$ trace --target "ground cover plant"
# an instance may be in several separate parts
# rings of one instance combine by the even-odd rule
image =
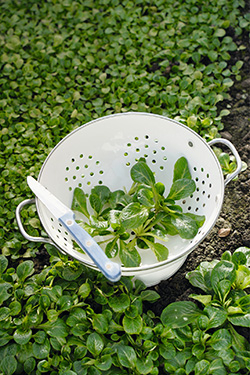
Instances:
[[[205,216],[185,212],[175,201],[189,197],[196,189],[196,184],[191,175],[186,157],[180,157],[174,165],[172,185],[167,193],[163,183],[156,182],[154,174],[146,162],[145,158],[141,158],[131,167],[130,174],[133,183],[129,191],[119,190],[111,192],[108,186],[98,185],[93,187],[89,196],[79,187],[75,188],[73,196],[72,208],[77,214],[81,213],[82,217],[76,221],[92,236],[101,236],[100,245],[104,245],[106,255],[111,259],[118,255],[124,267],[135,267],[141,265],[141,257],[137,249],[151,249],[159,262],[168,259],[169,252],[166,243],[170,236],[178,235],[185,239],[191,239],[195,237],[200,227],[204,224]]]
[[[241,76],[243,59],[230,60],[232,55],[244,53],[244,44],[235,42],[243,33],[249,41],[249,14],[244,1],[218,1],[212,4],[199,1],[130,1],[81,1],[65,0],[40,2],[7,0],[0,3],[0,125],[1,168],[0,191],[1,208],[0,219],[0,244],[2,252],[8,259],[1,257],[1,345],[1,369],[3,374],[22,373],[51,373],[60,369],[60,374],[85,373],[95,374],[102,373],[147,373],[150,368],[151,373],[201,373],[247,373],[249,365],[249,349],[246,341],[235,333],[234,323],[226,319],[222,326],[208,328],[209,311],[224,307],[213,289],[196,303],[202,316],[198,321],[194,320],[185,327],[171,329],[169,352],[164,352],[166,341],[162,338],[168,329],[164,314],[160,318],[145,309],[149,299],[158,302],[156,293],[148,297],[145,289],[139,283],[136,290],[130,290],[131,281],[125,281],[115,289],[117,295],[124,294],[129,297],[129,310],[122,298],[124,312],[115,312],[109,304],[104,315],[104,300],[111,297],[97,276],[87,269],[83,283],[93,288],[87,297],[79,277],[77,273],[83,270],[80,265],[61,256],[53,259],[50,268],[43,270],[44,263],[50,263],[43,245],[28,243],[19,233],[15,220],[15,207],[24,199],[32,196],[26,184],[27,174],[36,177],[49,151],[70,131],[94,118],[122,111],[143,111],[161,114],[180,120],[209,140],[223,130],[223,123],[230,108],[221,105],[222,101],[230,103],[229,89]],[[98,327],[97,319],[102,319],[102,326],[107,327],[102,316],[115,322],[119,315],[124,322],[141,311],[141,299],[144,312],[146,332],[134,333],[140,324],[131,332],[124,323],[117,336],[112,336],[112,343],[117,343],[124,334],[121,345],[110,368],[110,353],[105,336]],[[78,334],[66,320],[69,316],[72,299],[68,296],[73,296],[73,304],[87,301],[86,316],[91,337],[87,343],[87,333],[80,345]],[[34,205],[22,211],[22,216],[29,233],[33,235],[44,235]],[[216,331],[225,344],[224,361],[215,361],[214,354],[218,351]],[[247,309],[231,301],[228,305],[231,318],[234,310],[242,320]],[[178,352],[179,370],[176,363],[169,361],[169,354]],[[161,354],[154,354],[154,345],[161,342]],[[145,340],[139,352],[136,340],[139,336]],[[103,347],[100,353],[92,347],[93,343]],[[223,160],[226,169],[230,167],[227,155]],[[235,292],[233,285],[224,301]],[[32,258],[35,265],[25,262],[24,258]],[[39,305],[38,320],[33,307]],[[47,286],[50,292],[55,282],[56,288],[46,296]],[[227,254],[223,261],[233,261]],[[69,344],[64,345],[66,339],[72,335]],[[66,324],[67,330],[62,329],[63,337],[58,333]],[[140,355],[148,359],[143,365]],[[240,350],[235,351],[235,339]],[[249,194],[247,186],[241,189]],[[54,363],[48,353],[53,353]],[[236,272],[239,266],[233,262]],[[188,358],[191,349],[193,358]],[[241,297],[247,299],[241,290]],[[195,341],[191,341],[191,332]]]
[[[42,3],[31,1],[25,4],[18,1],[1,1],[0,43],[1,85],[0,101],[1,143],[1,210],[1,247],[6,255],[35,254],[39,245],[28,244],[16,233],[15,208],[22,199],[31,196],[26,183],[26,175],[37,175],[43,161],[51,149],[70,131],[94,118],[122,111],[143,111],[156,113],[179,119],[207,139],[211,139],[223,128],[222,119],[229,112],[226,108],[217,113],[218,103],[228,97],[228,90],[234,78],[239,79],[242,61],[237,61],[233,66],[229,65],[230,54],[238,49],[232,37],[232,33],[239,36],[243,30],[249,30],[249,14],[241,14],[245,1],[219,1],[215,4],[191,1],[179,2],[158,0],[154,2],[146,1],[82,1],[62,0],[58,2],[49,1]],[[32,234],[37,235],[40,227],[33,208],[25,215]]]
[[[28,259],[15,268],[9,267],[6,256],[0,255],[0,334],[0,369],[3,374],[43,374],[76,375],[125,374],[221,374],[247,374],[250,370],[250,343],[236,331],[239,326],[250,327],[250,297],[249,293],[250,281],[250,248],[239,248],[232,255],[228,250],[221,259],[202,263],[187,275],[190,283],[204,292],[190,296],[197,302],[185,301],[175,302],[167,306],[159,317],[142,304],[146,302],[152,304],[161,297],[153,290],[148,290],[138,279],[134,286],[131,278],[123,277],[119,283],[112,284],[101,274],[86,268],[77,262],[70,261],[56,250],[51,250],[51,265],[38,274],[34,272],[34,263]]]

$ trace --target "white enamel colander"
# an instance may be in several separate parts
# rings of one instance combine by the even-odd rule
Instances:
[[[166,244],[169,250],[169,257],[166,261],[158,262],[151,250],[139,250],[142,258],[141,266],[128,268],[122,266],[122,275],[134,277],[141,280],[148,286],[154,285],[171,276],[180,268],[188,255],[207,235],[214,225],[219,215],[223,202],[225,185],[240,172],[242,163],[240,158],[234,146],[227,140],[220,138],[207,142],[196,133],[186,126],[174,120],[158,115],[146,113],[132,113],[128,112],[99,118],[84,125],[73,131],[60,141],[50,153],[42,166],[37,180],[69,207],[71,207],[74,188],[80,187],[88,194],[95,185],[107,185],[111,191],[125,188],[129,189],[132,183],[130,176],[130,169],[140,157],[146,158],[148,165],[155,174],[156,181],[165,184],[167,193],[172,183],[174,165],[178,158],[183,156],[187,159],[192,177],[196,183],[196,190],[190,197],[177,203],[182,206],[183,211],[205,216],[206,220],[196,236],[191,240],[185,240],[177,236],[169,236],[169,240]],[[34,200],[26,200],[20,203],[16,211],[17,223],[22,234],[27,240],[53,244],[61,251],[78,260],[85,265],[97,270],[96,266],[88,256],[77,251],[74,247],[71,237],[40,201],[36,198],[36,205],[39,217],[44,228],[48,235],[48,238],[30,236],[25,230],[22,224],[20,212],[25,205],[34,203]],[[236,160],[237,166],[235,172],[224,179],[220,163],[210,146],[220,143],[224,144],[230,149]]]

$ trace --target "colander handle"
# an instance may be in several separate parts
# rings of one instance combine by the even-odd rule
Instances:
[[[242,162],[240,157],[236,149],[232,143],[228,140],[221,138],[216,138],[208,142],[209,146],[219,143],[226,145],[231,151],[235,158],[237,167],[236,166],[236,170],[232,173],[230,174],[226,177],[224,182],[225,186],[233,179],[239,174],[242,168]]]
[[[25,239],[26,239],[33,242],[42,242],[48,244],[50,244],[56,247],[57,247],[55,243],[49,238],[43,237],[37,237],[29,235],[24,228],[23,223],[22,225],[21,212],[22,210],[25,206],[30,205],[35,203],[35,199],[26,199],[19,204],[16,209],[16,218],[17,224],[21,233]]]

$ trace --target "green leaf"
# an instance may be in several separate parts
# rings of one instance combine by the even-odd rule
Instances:
[[[27,344],[30,340],[32,336],[32,331],[31,329],[25,330],[22,328],[17,328],[14,333],[13,336],[14,339],[16,343],[22,345]]]
[[[230,333],[227,329],[223,328],[222,329],[216,330],[208,341],[212,348],[218,351],[227,349],[231,347],[232,343],[232,337]]]
[[[2,359],[0,363],[1,369],[5,375],[10,375],[14,374],[17,368],[17,361],[14,356],[10,355],[8,355],[3,358]]]
[[[139,266],[141,262],[141,258],[139,253],[138,252],[135,247],[130,248],[124,241],[120,241],[120,243],[119,256],[121,261],[125,267],[135,267]]]
[[[190,213],[185,213],[185,216],[189,217],[195,221],[199,228],[202,227],[202,226],[204,223],[206,219],[205,215],[198,215]]]
[[[174,169],[173,182],[180,179],[191,179],[191,173],[190,173],[187,159],[184,157],[180,157],[176,162],[174,166]]]
[[[63,319],[59,318],[56,321],[52,322],[47,322],[43,324],[40,325],[40,328],[43,328],[47,333],[49,335],[53,337],[67,337],[68,333],[68,328],[66,324]]]
[[[154,302],[161,298],[159,294],[156,291],[148,289],[146,290],[141,292],[141,297],[143,301],[148,301],[153,303]]]
[[[86,342],[87,348],[91,354],[95,357],[97,357],[102,351],[104,347],[104,343],[103,340],[99,334],[94,332],[94,333],[89,334]]]
[[[199,227],[198,227],[197,223],[192,217],[188,216],[185,214],[179,214],[172,217],[171,218],[171,222],[178,231],[178,235],[179,234],[181,238],[187,239],[191,239],[195,237],[198,232]]]
[[[227,318],[227,313],[225,310],[215,307],[211,306],[207,306],[206,308],[205,306],[204,312],[208,317],[209,318],[209,322],[207,328],[207,329],[216,328],[223,325],[225,322]]]
[[[191,195],[196,189],[196,185],[194,181],[186,178],[182,178],[184,179],[175,180],[172,185],[168,196],[167,199],[175,200],[179,200],[187,197]]]
[[[112,365],[112,358],[111,354],[107,354],[102,356],[101,357],[101,358],[95,361],[95,366],[102,371],[106,371],[110,369]]]
[[[154,195],[151,189],[147,188],[143,188],[139,190],[137,194],[137,199],[140,204],[146,207],[151,208],[154,206]]]
[[[60,297],[57,302],[58,308],[61,311],[66,311],[70,309],[73,305],[73,299],[72,297],[67,295],[64,295]]]
[[[6,257],[4,255],[0,255],[0,278],[6,269],[8,265],[8,261]]]
[[[130,305],[130,299],[128,295],[124,293],[120,293],[122,294],[111,296],[108,301],[110,306],[115,312],[124,312]]]
[[[139,334],[141,332],[143,325],[143,321],[140,315],[136,316],[135,318],[131,318],[125,315],[123,319],[123,326],[126,333],[131,335],[135,334]]]
[[[10,283],[4,282],[5,283],[0,283],[0,305],[12,295],[9,293],[8,292],[9,289],[13,287],[12,286]]]
[[[19,264],[16,270],[17,275],[20,281],[23,282],[26,278],[32,274],[33,274],[34,270],[34,265],[32,261],[24,261],[23,263]]]
[[[137,358],[136,363],[136,367],[140,375],[141,374],[147,374],[151,373],[152,370],[154,366],[154,364],[151,358],[149,356],[145,358]]]
[[[134,202],[136,203],[131,203],[122,210],[120,216],[121,223],[125,230],[130,229],[135,229],[144,224],[148,217],[149,213],[146,207],[141,207],[140,203]]]
[[[183,327],[193,322],[201,313],[199,309],[193,302],[189,301],[183,301],[179,302],[175,302],[168,305],[163,311],[161,315],[161,320],[164,325],[168,327],[174,328],[178,328]]]
[[[122,190],[117,190],[113,192],[111,192],[109,200],[111,208],[113,209],[117,208],[118,205],[122,205],[123,206],[127,204],[124,200],[125,196],[125,192]]]
[[[231,262],[225,261],[227,260],[223,260],[214,266],[214,267],[211,273],[211,284],[215,292],[217,293],[219,292],[218,287],[219,282],[222,280],[227,280],[231,282],[232,285],[236,278],[236,272],[235,265]]]
[[[163,261],[167,259],[169,255],[169,252],[167,248],[163,245],[159,243],[155,243],[147,240],[144,238],[143,238],[146,243],[148,246],[154,253],[156,257],[159,262]]]
[[[104,334],[108,331],[109,327],[109,322],[107,318],[103,315],[101,314],[97,314],[93,317],[92,324],[94,329],[97,333]]]
[[[76,307],[71,311],[69,316],[66,321],[67,322],[65,323],[71,327],[73,327],[80,324],[81,323],[86,321],[87,319],[86,313],[82,308],[78,307]]]
[[[87,282],[86,282],[82,284],[81,285],[78,291],[78,293],[83,299],[86,299],[89,295],[91,292],[91,287],[89,283]]]
[[[155,182],[155,179],[153,173],[146,163],[142,161],[140,161],[137,163],[132,167],[130,172],[132,180],[135,182],[136,182],[149,186],[153,186]]]
[[[117,255],[118,251],[118,247],[117,238],[115,238],[107,244],[105,248],[105,252],[108,257],[111,258],[115,257]]]
[[[98,213],[100,213],[100,212],[105,204],[106,204],[110,196],[110,190],[107,186],[101,185],[103,186],[95,186],[91,191],[91,193],[89,199],[91,205],[94,210]]]
[[[244,265],[239,265],[237,270],[236,273],[236,278],[235,283],[237,288],[242,289],[242,290],[249,287],[250,285],[250,268]]]
[[[45,359],[50,353],[50,344],[48,339],[47,338],[43,344],[39,344],[35,342],[32,345],[32,349],[34,357],[38,359]]]
[[[86,196],[82,189],[78,188],[75,188],[74,191],[73,195],[73,199],[71,207],[72,210],[82,212],[88,219],[89,215],[87,208],[87,201]]]
[[[117,353],[119,361],[123,367],[130,368],[135,368],[136,364],[136,355],[135,351],[132,347],[125,345],[120,344],[117,349]]]
[[[250,313],[246,313],[248,314],[240,315],[241,314],[236,315],[228,316],[228,320],[234,325],[237,326],[246,327],[250,328]]]
[[[194,371],[195,375],[204,375],[210,373],[208,372],[209,370],[209,362],[206,360],[202,359],[202,360],[196,363]]]

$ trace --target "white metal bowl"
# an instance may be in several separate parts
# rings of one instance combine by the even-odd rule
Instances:
[[[166,186],[166,192],[170,188],[173,176],[173,167],[178,158],[184,156],[188,161],[192,177],[196,183],[196,191],[188,198],[178,202],[182,207],[184,212],[195,213],[206,217],[205,223],[193,240],[185,240],[178,236],[171,236],[167,244],[169,251],[169,257],[166,261],[158,262],[151,250],[139,250],[142,258],[141,266],[128,268],[122,266],[122,275],[134,277],[141,280],[148,286],[152,286],[173,275],[181,266],[190,252],[205,238],[214,225],[220,213],[223,202],[225,185],[241,171],[241,160],[234,146],[227,140],[219,138],[208,143],[195,132],[186,126],[174,120],[158,115],[146,113],[132,113],[128,112],[104,117],[90,122],[78,128],[61,140],[49,154],[40,171],[38,181],[46,187],[66,205],[71,206],[74,188],[79,186],[88,194],[95,185],[102,184],[113,190],[131,187],[130,168],[140,157],[146,158],[148,164],[155,173],[155,178]],[[30,200],[25,200],[17,207],[16,215],[19,228],[24,237],[32,241],[41,241],[52,244],[63,252],[80,261],[85,265],[97,270],[96,266],[88,256],[78,252],[74,247],[70,236],[40,201],[36,200],[37,211],[48,238],[34,237],[27,234],[21,222],[20,211],[25,205],[34,202]],[[219,143],[225,144],[236,158],[237,168],[234,173],[224,178],[219,161],[210,146]]]

